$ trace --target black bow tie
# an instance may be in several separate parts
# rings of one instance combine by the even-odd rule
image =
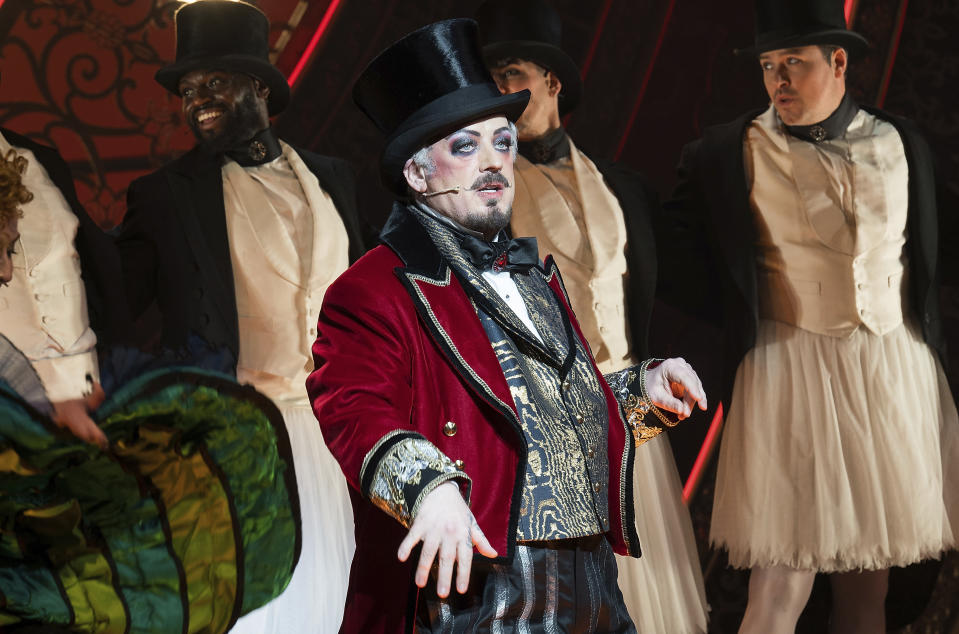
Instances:
[[[534,237],[519,238],[489,242],[470,235],[462,236],[461,245],[465,256],[474,266],[481,270],[491,269],[496,272],[505,270],[511,272],[526,273],[539,263],[537,242]]]

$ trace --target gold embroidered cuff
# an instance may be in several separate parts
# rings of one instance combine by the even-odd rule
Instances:
[[[361,470],[360,477],[362,492],[376,505],[408,528],[416,516],[424,498],[438,486],[453,479],[462,479],[467,485],[466,501],[469,500],[470,479],[464,472],[456,468],[452,461],[422,435],[408,430],[396,430],[381,438],[365,458]]]
[[[625,418],[632,431],[636,448],[664,431],[661,427],[648,426],[643,422],[647,413],[653,412],[657,418],[669,427],[675,426],[676,422],[672,421],[663,414],[650,400],[646,390],[645,379],[646,370],[650,364],[663,361],[661,359],[648,359],[641,364],[604,376],[622,409]]]

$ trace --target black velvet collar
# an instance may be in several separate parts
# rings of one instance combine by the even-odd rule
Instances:
[[[831,115],[821,122],[812,125],[792,126],[783,124],[785,129],[790,135],[803,140],[815,143],[820,143],[825,140],[837,138],[842,136],[859,110],[858,104],[846,93],[838,107]]]
[[[264,164],[273,161],[283,153],[279,141],[270,127],[259,132],[251,139],[230,150],[226,151],[225,155],[231,158],[243,167],[250,167]]]
[[[570,146],[569,139],[563,127],[560,127],[530,141],[519,141],[518,146],[519,153],[531,162],[537,164],[550,163],[568,157],[570,153]]]

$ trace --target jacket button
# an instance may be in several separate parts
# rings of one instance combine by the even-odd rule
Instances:
[[[568,391],[570,388],[570,381],[567,379],[562,382],[562,389]]]
[[[583,424],[584,420],[583,416],[579,414],[578,413],[575,417],[576,422],[579,424]]]
[[[449,421],[443,426],[443,431],[446,436],[450,437],[454,436],[457,432],[457,425],[453,422]]]
[[[599,483],[595,483],[593,486],[593,488],[594,492],[599,493],[601,489],[601,485]]]
[[[595,450],[592,448],[590,448],[587,453],[588,458],[593,459],[591,458],[595,458]]]
[[[460,459],[456,459],[453,463],[456,469],[461,470],[463,470],[464,465],[464,461]]]

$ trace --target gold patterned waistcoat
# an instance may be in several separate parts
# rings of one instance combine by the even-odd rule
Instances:
[[[417,209],[414,214],[422,223],[474,302],[478,316],[490,340],[513,396],[527,447],[525,480],[516,537],[521,541],[565,539],[602,533],[609,529],[607,439],[609,416],[604,393],[585,346],[575,334],[566,312],[538,269],[512,276],[522,296],[530,317],[540,336],[536,337],[488,284],[477,269],[464,258],[454,231]]]

